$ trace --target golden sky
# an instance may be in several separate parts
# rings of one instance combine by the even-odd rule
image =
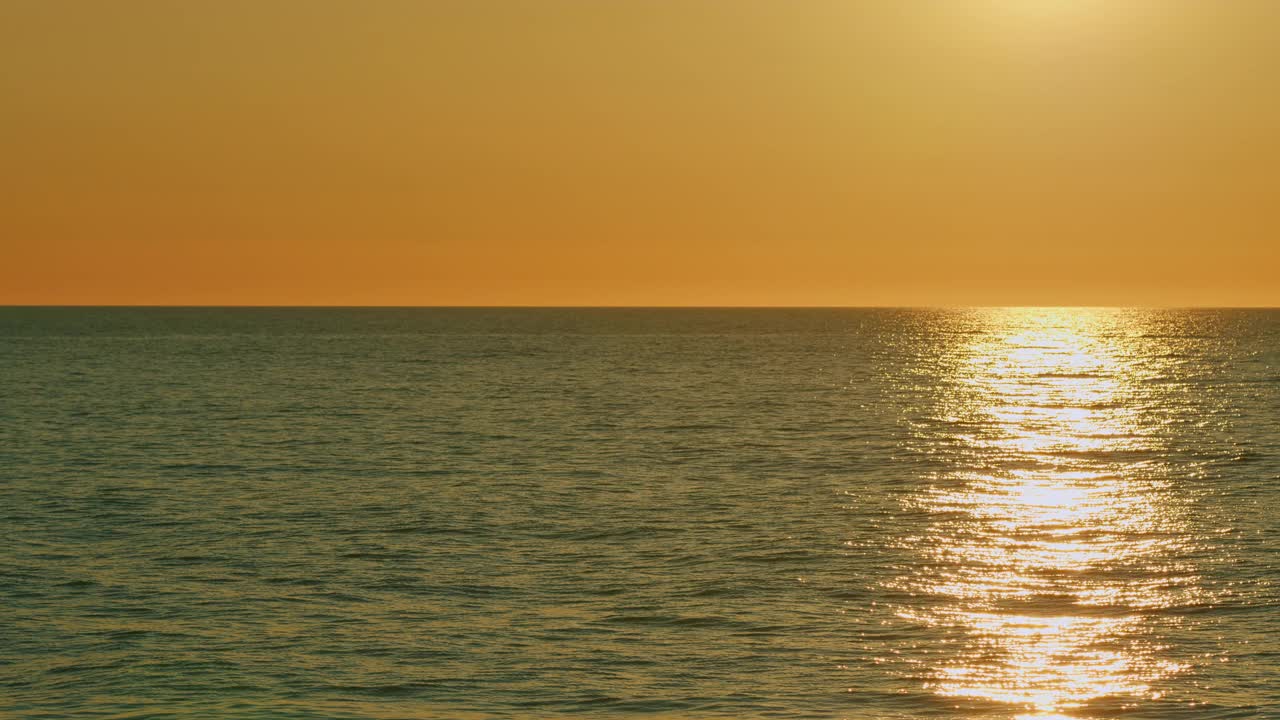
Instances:
[[[1148,305],[1280,305],[1280,1],[1271,0],[281,0],[4,0],[0,8],[0,304],[747,305],[1143,304]]]

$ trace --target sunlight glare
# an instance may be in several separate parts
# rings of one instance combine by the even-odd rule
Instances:
[[[1135,370],[1127,364],[1124,319],[1105,310],[991,310],[984,319],[987,328],[963,354],[947,416],[995,425],[1002,430],[993,441],[971,440],[973,454],[984,459],[988,471],[952,473],[920,505],[937,516],[936,536],[924,552],[934,566],[952,570],[915,579],[911,587],[939,599],[943,606],[923,612],[902,611],[902,616],[959,633],[969,650],[936,671],[932,688],[942,696],[984,699],[1024,707],[1027,720],[1069,719],[1071,711],[1099,698],[1150,696],[1153,683],[1183,669],[1176,663],[1160,660],[1140,634],[1140,619],[1132,609],[1170,605],[1172,586],[1193,585],[1194,578],[1146,578],[1119,572],[1126,567],[1145,567],[1149,559],[1177,544],[1177,518],[1157,501],[1162,484],[1136,475],[1124,456],[1153,449],[1149,422],[1126,404]]]

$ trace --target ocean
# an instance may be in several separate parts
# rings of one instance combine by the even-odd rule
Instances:
[[[20,718],[538,718],[1159,719],[1280,718],[1280,311],[1072,309],[366,309],[0,308],[0,716]]]

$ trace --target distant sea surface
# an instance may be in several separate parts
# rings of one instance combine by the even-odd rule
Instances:
[[[1280,718],[1280,312],[1260,310],[160,309],[0,308],[0,716],[24,718],[526,718],[1174,719]]]

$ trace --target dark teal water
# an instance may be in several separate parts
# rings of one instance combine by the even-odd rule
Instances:
[[[1069,310],[365,310],[2,308],[0,321],[0,717],[190,718],[1280,718],[1280,312]]]

